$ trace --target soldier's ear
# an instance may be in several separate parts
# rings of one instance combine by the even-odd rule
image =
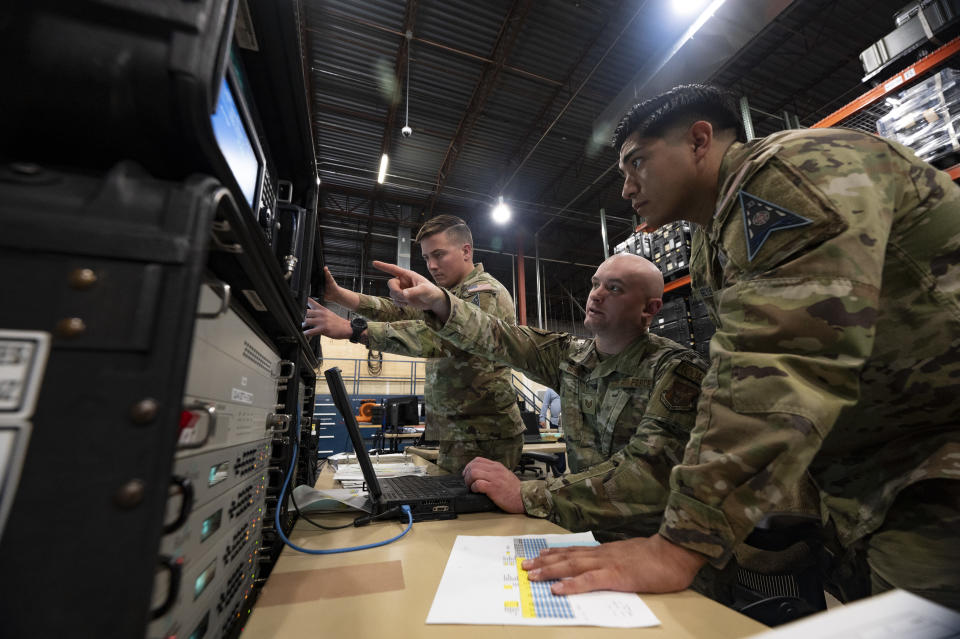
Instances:
[[[468,244],[462,244],[462,253],[464,257],[465,261],[468,261],[472,263],[472,259],[473,249],[472,245]]]
[[[653,318],[662,309],[663,303],[661,298],[649,298],[641,311],[641,315],[643,319],[645,328],[650,326]]]
[[[688,141],[691,145],[694,153],[697,158],[704,156],[709,149],[713,140],[713,127],[708,121],[700,120],[692,124],[688,132]]]

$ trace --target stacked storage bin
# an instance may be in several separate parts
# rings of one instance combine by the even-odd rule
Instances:
[[[877,130],[880,135],[910,147],[923,160],[934,163],[938,160],[960,152],[960,141],[957,136],[960,125],[960,71],[948,68],[942,70],[923,81],[902,92],[894,99],[889,99],[896,105],[889,113],[877,121]]]
[[[701,301],[693,296],[691,296],[690,312],[694,349],[704,357],[709,359],[709,347],[710,341],[715,331],[715,327],[711,319],[708,315],[706,305]]]
[[[691,231],[689,223],[684,221],[680,221],[664,225],[649,234],[651,245],[651,254],[649,258],[660,270],[665,280],[669,281],[686,274],[689,270],[691,246]]]
[[[691,347],[693,343],[691,339],[691,327],[687,301],[684,297],[679,297],[665,302],[660,312],[654,317],[650,328],[650,332],[672,340],[684,346]]]
[[[650,259],[651,255],[651,236],[645,233],[635,232],[622,242],[614,247],[614,254],[627,253],[638,255]]]

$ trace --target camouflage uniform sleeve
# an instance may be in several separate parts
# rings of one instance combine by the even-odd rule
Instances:
[[[369,320],[380,322],[390,322],[406,320],[418,320],[423,319],[424,315],[422,311],[408,307],[401,307],[388,298],[371,296],[359,293],[360,303],[356,312]]]
[[[456,350],[437,338],[435,334],[426,327],[423,321],[424,313],[417,309],[400,306],[388,298],[359,294],[360,302],[356,312],[366,318],[375,320],[368,323],[367,334],[369,347],[374,350],[412,357],[446,357],[454,354]]]
[[[548,481],[523,482],[521,492],[528,515],[546,518],[572,531],[614,529],[633,531],[655,530],[669,495],[668,485],[671,469],[680,462],[696,417],[696,409],[706,365],[700,358],[689,352],[676,352],[659,365],[655,373],[653,391],[637,422],[636,430],[627,444],[607,460],[578,473],[568,475]]]
[[[415,320],[388,322],[369,322],[367,329],[368,345],[371,349],[394,354],[415,357],[434,358],[455,356],[459,354],[458,349],[442,339],[434,332],[428,328],[424,321]]]
[[[368,325],[367,333],[370,347],[376,350],[407,356],[431,358],[464,356],[464,352],[448,341],[441,338],[424,323],[425,314],[419,310],[401,307],[389,299],[362,295],[358,313],[364,314],[368,310],[379,317],[388,318]],[[513,322],[514,310],[508,294],[497,281],[495,286],[487,285],[475,293],[467,293],[471,302],[469,306],[478,308],[485,313]],[[408,315],[411,320],[399,321],[391,318],[401,318]],[[457,299],[454,295],[448,292],[450,299]]]
[[[557,387],[560,382],[560,363],[564,358],[573,338],[568,334],[544,331],[526,326],[518,326],[514,323],[511,303],[509,319],[498,319],[495,315],[486,313],[476,305],[459,299],[447,292],[451,307],[451,313],[446,323],[441,325],[431,313],[427,322],[440,338],[471,354],[489,359],[496,363],[506,365],[522,371],[532,379],[549,387]]]
[[[484,290],[472,294],[469,289],[464,292],[463,300],[468,300],[485,313],[511,324],[515,324],[515,309],[510,294],[494,279],[491,284],[484,285]],[[455,297],[452,293],[449,297]]]
[[[842,411],[858,402],[860,371],[873,348],[884,257],[894,211],[904,196],[885,176],[910,169],[887,158],[880,167],[864,167],[866,153],[836,144],[801,166],[775,158],[739,191],[808,222],[769,233],[764,242],[751,235],[751,224],[764,225],[770,218],[749,219],[736,207],[723,223],[718,243],[726,258],[721,287],[715,300],[720,321],[711,343],[711,367],[703,383],[697,424],[682,462],[671,474],[671,491],[660,533],[675,543],[706,555],[719,568],[729,560],[733,546],[744,539],[763,515],[777,506],[789,489],[799,481]]]

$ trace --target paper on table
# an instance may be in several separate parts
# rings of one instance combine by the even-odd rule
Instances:
[[[819,639],[902,639],[955,639],[960,636],[960,614],[902,590],[895,590],[805,618],[767,632],[754,635],[750,639],[808,639],[812,637]]]
[[[422,475],[426,474],[426,469],[411,462],[404,463],[385,463],[373,464],[373,468],[377,477],[384,478],[408,475]],[[334,480],[356,480],[363,481],[363,477],[362,470],[359,464],[339,464],[337,470],[334,475]]]
[[[643,627],[659,625],[659,621],[636,594],[605,591],[566,596],[556,596],[549,593],[549,582],[529,582],[519,564],[522,559],[536,556],[541,548],[576,545],[597,545],[591,533],[510,536],[458,536],[452,550],[426,621],[431,624],[562,625],[586,625],[608,627]]]

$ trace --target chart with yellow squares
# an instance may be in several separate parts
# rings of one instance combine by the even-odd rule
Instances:
[[[450,624],[569,625],[587,625],[613,627],[640,627],[658,625],[658,621],[638,596],[632,593],[598,592],[558,597],[550,591],[553,581],[531,581],[522,566],[523,560],[537,557],[543,549],[570,546],[597,545],[590,533],[520,536],[460,536],[456,539],[427,619],[427,623]]]
[[[505,612],[520,615],[527,618],[573,618],[573,613],[567,597],[552,594],[550,587],[553,581],[544,581],[532,582],[528,580],[526,571],[522,569],[522,561],[538,556],[541,550],[547,548],[546,538],[540,537],[516,537],[512,548],[508,548],[503,558],[505,570],[504,579],[505,599],[504,606]]]

